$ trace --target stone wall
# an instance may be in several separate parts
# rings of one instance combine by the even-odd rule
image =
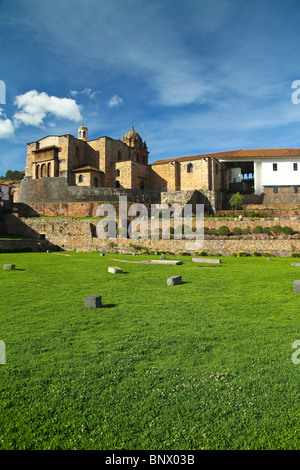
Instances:
[[[268,203],[275,203],[296,204],[300,204],[300,185],[295,186],[263,186],[263,202],[267,204]]]
[[[114,201],[118,201],[120,196],[127,196],[129,202],[139,202],[143,204],[150,203],[160,203],[160,191],[149,191],[129,189],[124,189],[93,187],[87,187],[69,186],[65,178],[42,178],[38,180],[21,180],[17,202],[27,203],[46,202],[67,202]]]
[[[97,220],[79,220],[68,218],[63,219],[39,218],[23,218],[12,215],[4,215],[1,228],[4,233],[16,234],[36,239],[44,238],[50,245],[66,250],[91,251],[106,251],[112,248],[109,243],[114,243],[119,251],[131,251],[131,244],[142,246],[146,248],[158,250],[168,250],[175,253],[181,250],[186,250],[187,244],[186,240],[161,240],[147,239],[143,240],[125,239],[118,239],[102,240],[97,237],[96,232]],[[250,239],[236,240],[216,239],[218,240],[205,240],[201,250],[215,254],[229,255],[234,251],[243,250],[251,254],[253,251],[264,252],[269,252],[276,256],[290,256],[292,250],[296,251],[300,251],[300,239],[278,239],[254,240]]]
[[[242,229],[246,229],[249,225],[252,231],[256,226],[268,227],[272,227],[276,225],[284,226],[288,226],[292,228],[296,231],[300,232],[300,218],[293,218],[295,219],[287,218],[279,218],[279,216],[276,220],[272,219],[266,219],[254,220],[250,218],[245,218],[242,220],[236,220],[217,219],[205,220],[205,227],[218,229],[222,226],[226,226],[232,231],[234,227],[238,227]]]

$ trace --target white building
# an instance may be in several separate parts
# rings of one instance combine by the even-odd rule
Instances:
[[[284,188],[286,203],[293,199],[293,194],[300,194],[300,149],[273,149],[241,150],[224,152],[213,154],[224,166],[224,189],[239,190],[246,193],[253,193],[258,195],[270,193],[279,194]]]

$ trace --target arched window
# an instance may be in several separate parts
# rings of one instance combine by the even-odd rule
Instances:
[[[47,175],[47,169],[46,164],[42,164],[41,167],[41,177],[46,177]]]
[[[119,177],[120,175],[120,170],[118,169],[116,169],[116,177]]]
[[[193,164],[189,163],[187,166],[187,173],[192,173],[194,171]]]
[[[78,181],[79,183],[83,182],[83,176],[81,175],[78,176]]]
[[[145,187],[145,185],[143,181],[140,183],[140,189],[142,189],[142,191]]]
[[[47,177],[50,177],[51,175],[51,163],[49,162],[47,166]]]
[[[36,165],[36,177],[38,180],[39,176],[40,166],[38,165]]]
[[[98,187],[98,179],[95,177],[93,181],[93,185],[94,187]]]
[[[120,183],[117,179],[116,184],[116,188],[120,188]]]

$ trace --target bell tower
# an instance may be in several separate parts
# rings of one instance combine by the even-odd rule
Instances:
[[[84,126],[84,124],[78,128],[78,139],[86,141],[88,140],[88,128]]]

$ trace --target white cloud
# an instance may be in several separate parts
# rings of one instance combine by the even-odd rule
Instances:
[[[123,99],[116,94],[109,100],[108,105],[108,107],[111,108],[115,107],[123,103]]]
[[[7,119],[4,111],[1,107],[0,109],[0,139],[3,139],[12,137],[14,134],[14,127],[10,119]]]
[[[97,94],[101,93],[101,91],[94,91],[90,88],[87,87],[80,91],[75,90],[71,90],[70,92],[70,95],[74,97],[80,95],[86,95],[93,99],[95,98]]]
[[[75,100],[67,98],[60,98],[53,96],[49,96],[46,92],[39,93],[35,90],[31,90],[24,94],[16,97],[15,104],[20,111],[17,111],[14,115],[15,126],[21,123],[28,125],[38,126],[42,125],[45,118],[49,114],[56,117],[74,121],[78,121],[82,120],[80,109]]]
[[[14,127],[10,119],[0,119],[0,139],[3,139],[12,137],[14,134]]]

